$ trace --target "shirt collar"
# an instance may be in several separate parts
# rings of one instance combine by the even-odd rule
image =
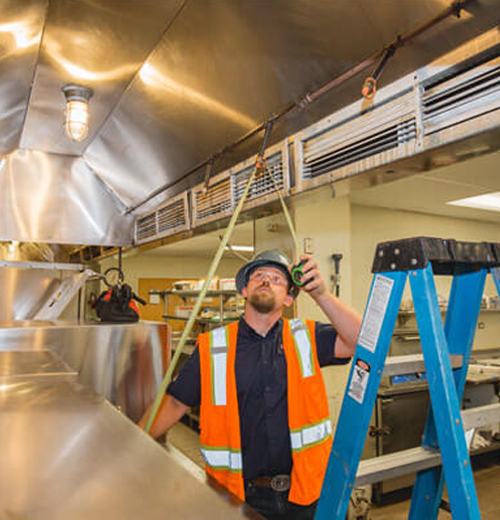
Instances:
[[[276,335],[281,333],[283,324],[283,319],[281,318],[274,324],[264,337],[257,332],[245,321],[244,316],[241,316],[239,322],[239,331],[245,336],[249,338],[258,338],[259,340],[266,339],[273,339]]]

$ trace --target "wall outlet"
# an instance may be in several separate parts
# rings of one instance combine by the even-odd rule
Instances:
[[[309,237],[305,237],[307,238],[304,238],[304,253],[306,254],[313,255],[314,253],[314,249],[313,238]]]

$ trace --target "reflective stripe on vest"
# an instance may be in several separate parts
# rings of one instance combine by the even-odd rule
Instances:
[[[290,434],[291,440],[292,451],[297,452],[311,447],[322,442],[332,435],[332,424],[330,419],[327,419],[315,425],[309,425],[300,429],[291,430]]]
[[[225,327],[212,330],[209,335],[211,360],[212,382],[212,392],[213,404],[217,406],[225,406],[227,401],[226,398],[226,379],[228,344],[227,331]]]
[[[242,456],[241,451],[232,450],[228,448],[213,448],[203,446],[201,450],[202,455],[207,465],[213,469],[226,470],[233,472],[242,472]]]
[[[299,319],[290,320],[290,327],[301,369],[301,373],[303,378],[309,377],[315,375],[315,370],[309,329],[303,321]]]

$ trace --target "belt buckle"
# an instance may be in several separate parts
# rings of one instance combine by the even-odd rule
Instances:
[[[270,485],[273,490],[277,492],[282,492],[286,491],[290,489],[290,476],[288,475],[277,475],[273,477],[272,477],[270,481]]]

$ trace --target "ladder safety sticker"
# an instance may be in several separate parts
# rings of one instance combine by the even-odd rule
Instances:
[[[374,353],[377,344],[380,332],[392,291],[394,281],[390,278],[380,275],[376,275],[372,290],[363,322],[358,340],[358,344],[370,351]]]
[[[349,386],[348,395],[360,404],[363,404],[364,397],[368,382],[370,371],[370,365],[364,361],[360,359],[358,359],[355,364],[353,369],[351,381]]]

